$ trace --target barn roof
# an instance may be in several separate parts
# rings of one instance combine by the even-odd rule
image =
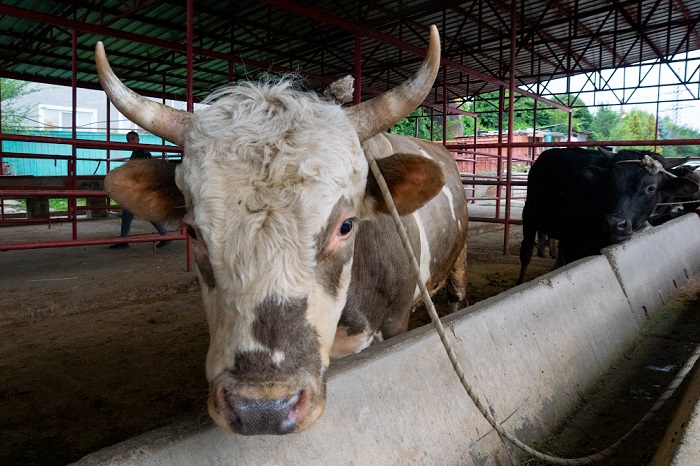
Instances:
[[[517,46],[515,55],[516,85],[529,84],[573,74],[618,67],[700,49],[700,0],[516,0],[514,11],[506,0],[473,1],[395,0],[348,1],[344,0],[227,0],[197,0],[193,2],[192,41],[194,100],[200,99],[231,79],[257,78],[261,73],[298,71],[305,75],[311,88],[319,89],[336,79],[355,72],[356,40],[361,45],[363,94],[364,98],[399,84],[417,68],[427,43],[429,24],[437,25],[443,39],[443,69],[429,98],[436,103],[496,89],[509,80],[511,24],[514,17],[517,27],[514,34]],[[132,88],[144,94],[185,100],[187,85],[187,1],[174,0],[4,0],[0,6],[0,76],[40,82],[70,85],[73,79],[72,42],[77,41],[75,78],[78,87],[99,88],[94,65],[94,45],[102,39],[115,72]]]

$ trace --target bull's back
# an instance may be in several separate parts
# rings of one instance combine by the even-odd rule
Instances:
[[[583,169],[590,166],[603,166],[604,156],[595,151],[579,148],[562,148],[543,151],[533,165],[528,176],[527,197],[523,212],[523,222],[525,226],[547,234],[555,238],[561,239],[562,230],[570,221],[568,216],[581,216],[591,204],[589,197],[591,193],[591,189],[582,178]]]
[[[421,244],[421,266],[422,272],[428,268],[430,273],[425,273],[424,277],[430,277],[426,282],[429,288],[435,289],[445,280],[457,258],[466,240],[468,227],[468,205],[463,185],[460,178],[456,163],[451,153],[441,145],[428,141],[405,137],[421,147],[431,157],[439,162],[442,166],[445,179],[445,185],[440,193],[422,208],[405,218],[404,223],[414,222],[420,233],[425,235],[426,244]],[[427,247],[429,254],[425,254]],[[421,299],[417,294],[416,299]]]

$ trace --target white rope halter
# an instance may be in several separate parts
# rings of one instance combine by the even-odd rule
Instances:
[[[662,163],[647,154],[645,154],[641,160],[624,160],[616,162],[616,164],[621,163],[638,163],[642,165],[651,175],[655,175],[660,172],[665,174],[673,178],[678,178],[675,174],[671,173],[665,169]]]

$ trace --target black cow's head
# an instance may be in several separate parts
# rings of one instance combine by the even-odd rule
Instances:
[[[643,150],[622,150],[615,154],[601,148],[600,152],[605,156],[604,166],[587,167],[584,171],[584,176],[599,186],[599,195],[606,212],[602,228],[609,242],[616,243],[629,239],[633,232],[643,226],[652,214],[662,196],[685,196],[698,192],[698,185],[683,177],[678,177],[671,173],[672,168],[685,162],[685,160],[669,160],[654,152]]]

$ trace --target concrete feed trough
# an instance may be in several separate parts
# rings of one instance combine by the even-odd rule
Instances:
[[[700,216],[688,215],[641,234],[627,243],[606,249],[603,255],[586,258],[443,319],[468,379],[482,400],[506,428],[527,443],[540,442],[563,420],[584,394],[635,339],[642,324],[661,307],[664,301],[691,276],[700,273]],[[509,454],[495,432],[482,417],[463,390],[432,327],[425,326],[333,364],[328,383],[328,406],[320,421],[304,433],[280,437],[244,437],[227,435],[202,419],[154,431],[83,458],[78,464],[142,464],[147,465],[239,463],[244,464],[486,464],[509,463]]]

